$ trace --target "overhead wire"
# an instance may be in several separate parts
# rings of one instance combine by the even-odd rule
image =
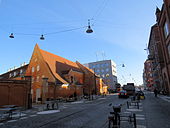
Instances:
[[[91,20],[96,20],[97,18],[97,16],[98,18],[100,14],[101,15],[105,8],[109,0],[103,0],[102,4],[101,5],[97,10],[95,14],[92,16]]]
[[[84,27],[80,27],[66,30],[59,31],[48,33],[42,34],[45,35],[50,35],[60,33],[71,31],[77,30],[83,28],[88,27],[86,26],[82,26]]]
[[[105,8],[107,4],[108,0],[103,0],[102,4],[100,5],[96,12],[92,17],[91,20],[97,19],[97,17],[99,17]],[[81,29],[89,26],[82,26],[84,27],[73,28],[59,31],[53,32],[44,33],[43,35],[52,35],[54,34],[67,32],[76,30]],[[41,25],[45,24],[54,23],[60,23],[60,21],[58,21],[54,22],[56,21],[52,22],[38,23],[28,23],[22,24],[24,23],[20,24],[12,24],[12,25],[14,29],[14,25],[16,30],[16,26],[20,26],[33,25],[40,24],[38,25],[42,24]],[[41,34],[35,33],[20,33],[16,32],[16,34],[14,31],[14,34],[18,35],[33,36],[38,36]],[[62,25],[64,22],[64,21],[61,21]],[[94,22],[93,24],[90,26],[94,26]],[[78,22],[74,20],[72,20],[75,22]],[[66,20],[65,24],[67,22],[67,21]],[[70,21],[68,22],[69,24],[70,22]]]

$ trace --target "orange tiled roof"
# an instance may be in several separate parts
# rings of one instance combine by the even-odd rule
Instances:
[[[78,69],[80,69],[78,65],[74,62],[71,61],[64,58],[51,53],[40,49],[40,51],[44,59],[50,68],[50,69],[55,77],[63,83],[66,84],[68,84],[68,82],[63,79],[57,72],[56,74],[56,62],[58,62],[69,65]]]

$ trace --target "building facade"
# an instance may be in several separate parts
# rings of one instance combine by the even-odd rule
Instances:
[[[23,64],[19,67],[18,68],[14,67],[12,70],[12,68],[7,72],[0,75],[0,79],[16,79],[14,80],[21,79],[23,77],[24,77],[25,74],[28,66],[29,65],[25,63]]]
[[[115,62],[114,62],[111,60],[105,60],[101,61],[93,62],[87,64],[83,64],[93,70],[98,76],[100,76],[108,87],[108,90],[115,90],[116,88],[117,79],[116,66]]]
[[[86,67],[77,61],[73,62],[64,58],[49,52],[43,50],[36,44],[30,60],[29,64],[21,66],[1,75],[0,76],[1,79],[4,80],[8,79],[23,80],[28,77],[31,79],[31,90],[30,88],[31,95],[30,93],[33,102],[40,102],[42,103],[48,99],[64,98],[65,99],[73,98],[75,99],[80,98],[85,95],[90,97],[88,98],[92,98],[92,95],[97,95],[102,93],[105,92],[107,93],[107,88],[102,79],[95,74],[94,71]]]
[[[168,0],[164,0],[164,3],[161,10],[158,10],[157,8],[156,15],[156,19],[160,35],[161,43],[161,47],[163,52],[163,56],[164,64],[162,70],[161,69],[162,74],[163,86],[163,90],[165,93],[170,95],[170,7],[169,9],[170,5],[170,1]]]
[[[143,76],[145,85],[148,90],[153,90],[154,86],[153,70],[153,66],[152,63],[153,65],[153,60],[149,60],[149,59],[145,61],[144,66],[144,71]]]
[[[156,10],[156,24],[152,26],[150,34],[149,42],[148,47],[149,51],[148,60],[152,61],[152,69],[154,83],[154,87],[160,89],[158,90],[165,94],[170,95],[170,7],[170,1],[168,0],[164,0],[163,3],[161,10],[158,7]],[[146,82],[145,80],[146,84],[148,84],[147,80]],[[146,69],[143,70],[146,72]]]
[[[159,32],[159,29],[157,24],[156,24],[151,27],[151,29],[150,36],[148,46],[149,53],[148,58],[148,60],[152,61],[151,67],[152,65],[152,71],[153,77],[154,87],[156,87],[159,91],[163,90],[163,84],[162,75],[162,71],[161,71],[164,66],[163,53],[163,52],[161,48],[161,40]]]

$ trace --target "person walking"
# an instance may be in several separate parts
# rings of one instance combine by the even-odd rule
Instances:
[[[157,97],[158,91],[156,87],[154,90],[155,97]]]

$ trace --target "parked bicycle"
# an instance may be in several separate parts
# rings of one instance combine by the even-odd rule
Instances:
[[[110,112],[111,116],[108,117],[109,121],[109,125],[108,128],[120,128],[120,114],[119,114],[121,111],[121,105],[116,105],[114,106],[113,107],[113,111],[115,112]]]
[[[120,128],[121,122],[122,121],[127,122],[133,125],[134,128],[137,128],[136,121],[136,115],[135,113],[127,114],[129,115],[125,114],[127,115],[121,114],[121,106],[123,105],[119,104],[121,105],[114,105],[113,108],[113,112],[110,112],[111,116],[108,117],[109,122],[108,127],[109,128]],[[113,104],[108,105],[110,106]]]

